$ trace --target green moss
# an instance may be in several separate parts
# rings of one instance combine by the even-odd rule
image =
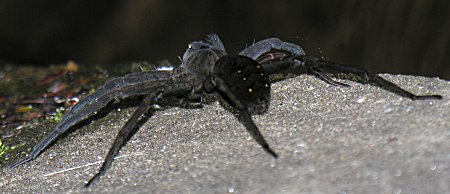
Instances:
[[[1,159],[8,153],[12,152],[16,149],[21,147],[25,145],[25,143],[23,143],[13,146],[8,146],[4,144],[3,143],[0,139],[0,159]]]
[[[50,122],[57,123],[61,122],[64,116],[64,108],[62,107],[58,108],[57,107],[55,115],[52,117],[50,117]]]

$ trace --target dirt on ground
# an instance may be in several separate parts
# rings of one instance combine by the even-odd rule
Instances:
[[[1,178],[0,191],[5,193],[296,193],[450,193],[450,169],[450,82],[442,79],[399,75],[381,75],[385,78],[416,94],[439,94],[443,96],[443,100],[412,101],[373,86],[346,81],[351,87],[333,87],[312,76],[305,75],[273,84],[272,100],[269,112],[263,115],[254,115],[253,119],[273,149],[280,157],[275,159],[261,149],[237,120],[217,103],[207,105],[202,109],[191,110],[175,108],[157,112],[146,122],[122,150],[109,171],[92,187],[84,189],[84,184],[96,173],[116,134],[136,108],[117,108],[105,116],[75,130],[57,142],[33,161],[12,170],[7,169],[6,165],[12,163],[17,157],[12,155],[0,165]],[[54,124],[35,124],[31,130],[41,130],[40,140],[53,129]],[[30,152],[31,146],[18,151],[15,155],[23,156]]]

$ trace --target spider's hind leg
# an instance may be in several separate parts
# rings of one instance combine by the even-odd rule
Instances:
[[[124,98],[127,97],[145,94],[152,89],[166,83],[170,75],[169,73],[161,72],[140,72],[138,73],[130,74],[123,77],[116,78],[109,81],[97,91],[83,99],[69,111],[66,114],[63,119],[47,137],[36,145],[34,147],[31,153],[26,157],[8,166],[9,170],[20,165],[36,159],[38,155],[44,151],[53,142],[70,128],[85,119],[96,114],[96,112],[100,110],[115,98],[120,97]]]
[[[156,103],[163,101],[168,101],[165,103],[171,104],[175,104],[179,103],[180,99],[189,96],[193,88],[188,84],[175,84],[177,85],[164,87],[154,91],[147,95],[139,106],[130,118],[122,128],[117,135],[110,149],[107,154],[101,167],[97,174],[89,180],[85,186],[88,187],[102,176],[110,167],[115,157],[119,151],[137,130],[136,127],[138,126],[140,117],[145,113]]]

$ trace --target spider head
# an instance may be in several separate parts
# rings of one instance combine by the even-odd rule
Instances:
[[[234,95],[240,102],[243,106],[247,108],[248,112],[252,114],[261,114],[267,112],[270,102],[271,83],[268,76],[259,63],[252,59],[244,56],[232,57],[234,56],[225,55],[218,60],[215,64],[213,74],[205,82],[203,86],[205,92],[209,93],[215,91],[215,88],[220,87],[215,81],[215,79],[220,78],[224,82],[226,90]],[[226,95],[223,89],[216,90],[221,94],[222,98],[232,106],[236,107],[235,102]]]

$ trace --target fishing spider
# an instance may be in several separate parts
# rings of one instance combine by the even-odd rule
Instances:
[[[148,71],[129,74],[109,81],[94,93],[86,97],[68,111],[63,119],[45,139],[35,146],[30,155],[10,165],[10,169],[33,160],[61,135],[74,125],[94,115],[116,97],[125,98],[133,96],[146,96],[141,103],[117,135],[99,171],[85,186],[89,186],[105,173],[123,145],[129,140],[138,125],[141,116],[148,111],[154,109],[156,105],[167,108],[175,106],[184,108],[191,107],[201,108],[208,97],[215,96],[221,99],[229,105],[254,139],[267,152],[277,159],[277,154],[272,150],[251,118],[251,114],[262,114],[266,112],[270,104],[271,82],[269,76],[286,72],[292,73],[296,69],[302,69],[307,71],[301,72],[314,75],[331,85],[349,87],[349,85],[333,80],[324,70],[352,75],[357,77],[364,83],[368,83],[380,86],[384,89],[412,100],[441,99],[441,95],[415,95],[384,79],[375,74],[363,69],[346,66],[326,60],[306,55],[301,47],[292,43],[284,42],[277,38],[270,38],[257,42],[240,52],[238,56],[227,55],[224,45],[216,34],[211,34],[203,41],[195,41],[189,44],[182,58],[182,62],[180,66],[170,71]]]

